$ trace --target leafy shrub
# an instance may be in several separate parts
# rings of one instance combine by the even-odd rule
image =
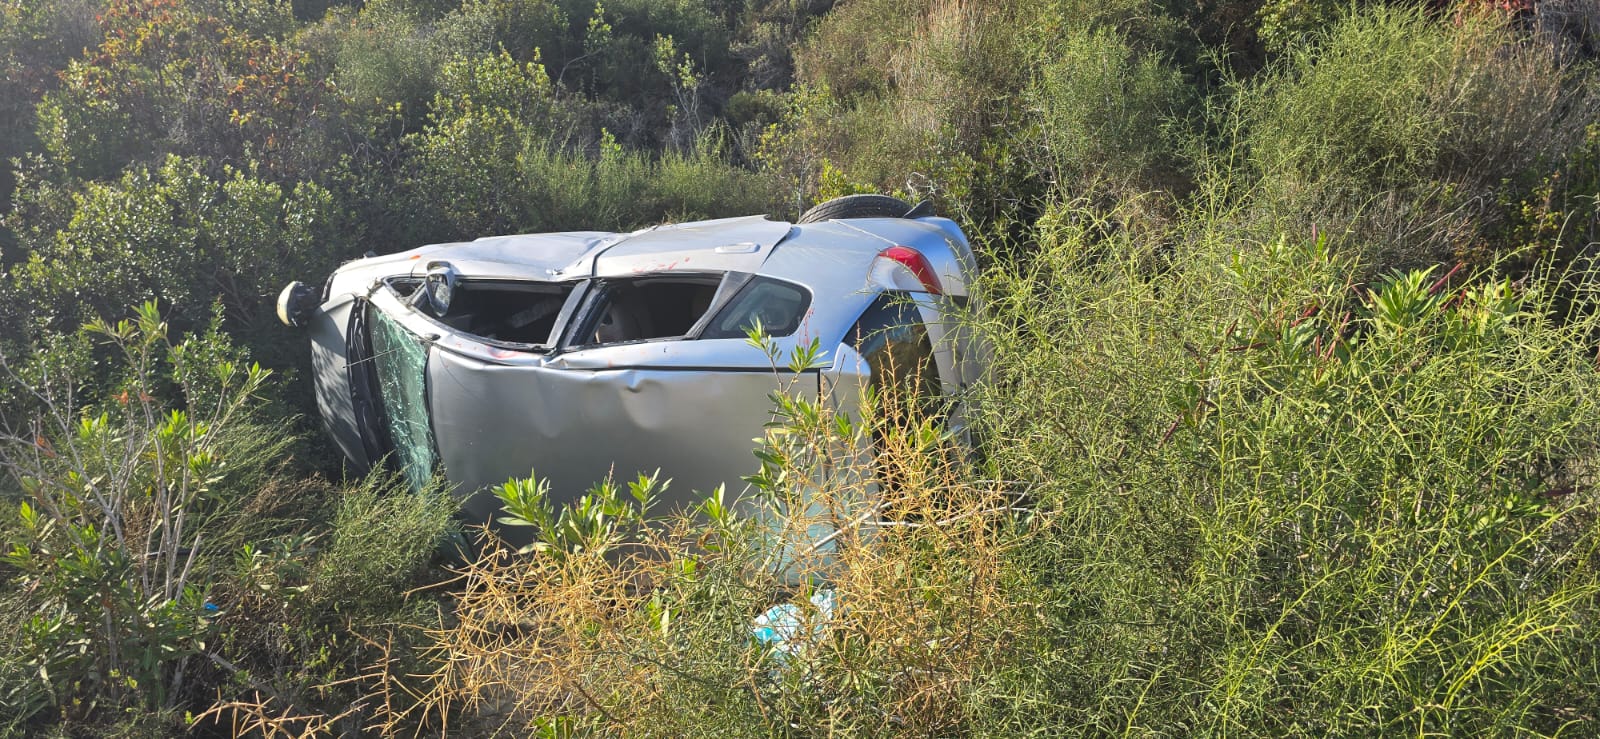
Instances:
[[[1275,51],[1289,51],[1296,43],[1303,43],[1311,36],[1324,29],[1336,19],[1341,9],[1341,4],[1330,0],[1267,0],[1262,2],[1257,13],[1260,21],[1259,35],[1265,45]]]
[[[409,139],[414,151],[405,185],[412,199],[413,242],[439,241],[502,233],[633,228],[670,217],[687,219],[762,213],[770,207],[773,189],[769,179],[730,164],[709,135],[690,154],[665,153],[658,158],[625,150],[608,134],[602,134],[597,157],[574,151],[561,125],[565,114],[550,96],[549,81],[535,62],[521,67],[503,56],[493,64],[508,87],[490,89],[483,76],[455,96],[436,99],[436,115],[430,129]],[[494,89],[523,91],[505,96]]]
[[[507,52],[517,59],[526,60],[542,54],[564,62],[581,54],[581,39],[571,38],[571,21],[562,5],[551,0],[469,0],[438,23],[439,34],[448,47],[464,55],[490,54],[498,50]]]
[[[435,120],[446,120],[478,110],[500,110],[510,114],[517,121],[548,129],[559,128],[561,112],[556,104],[553,86],[536,53],[533,60],[524,64],[516,63],[509,53],[502,51],[497,55],[457,60],[444,66],[439,73],[439,91],[432,104],[431,111]]]
[[[114,183],[90,183],[71,197],[71,220],[60,232],[28,234],[29,259],[13,274],[14,289],[38,307],[34,313],[59,329],[154,298],[190,327],[203,323],[212,302],[218,298],[241,327],[257,327],[271,320],[276,290],[290,279],[327,271],[338,257],[346,226],[328,191],[310,182],[287,188],[226,167],[219,179],[205,173],[205,162],[172,157],[157,169],[136,168]]]
[[[1513,256],[1501,257],[1501,263],[1514,274],[1525,274],[1542,260],[1553,260],[1558,264],[1580,261],[1593,255],[1595,244],[1600,243],[1600,199],[1594,196],[1600,186],[1600,126],[1590,124],[1585,142],[1565,156],[1556,167],[1541,176],[1529,177],[1518,183],[1506,182],[1497,192],[1495,206],[1504,213],[1504,220],[1486,228],[1487,232],[1469,248],[1461,250],[1463,259],[1479,263],[1491,259],[1496,251]]]
[[[294,179],[320,168],[329,155],[328,120],[319,115],[327,94],[326,84],[306,72],[309,60],[303,51],[278,38],[255,36],[194,5],[164,0],[114,0],[101,17],[105,37],[91,55],[71,61],[61,75],[61,86],[45,95],[37,109],[37,136],[54,164],[68,174],[91,179],[116,175],[130,161],[153,165],[172,153],[240,162],[247,154],[269,170]]]
[[[267,372],[245,364],[217,333],[171,345],[153,304],[144,305],[136,322],[92,323],[87,330],[105,336],[122,355],[125,372],[114,393],[88,404],[76,397],[83,367],[51,366],[12,369],[14,381],[40,376],[41,384],[24,387],[40,404],[31,426],[7,430],[1,455],[19,490],[7,496],[16,525],[7,527],[5,565],[32,612],[21,633],[26,664],[45,681],[51,703],[67,716],[81,718],[126,707],[170,708],[177,703],[188,670],[214,629],[215,608],[205,600],[216,575],[210,553],[234,546],[232,518],[287,447],[285,431],[251,418]],[[155,395],[174,384],[176,401],[170,411]],[[45,362],[62,354],[47,351]]]
[[[576,2],[567,12],[570,18],[590,18],[583,44],[584,60],[558,60],[563,66],[581,64],[582,68],[568,72],[586,72],[591,91],[598,97],[620,102],[657,99],[663,82],[670,83],[671,73],[662,71],[657,63],[657,45],[660,39],[668,39],[699,68],[721,68],[727,59],[729,31],[721,18],[704,2],[697,0],[611,0],[607,2],[587,2]],[[578,81],[566,76],[568,82]]]
[[[910,37],[919,18],[928,9],[929,2],[904,3],[891,0],[868,0],[848,4],[827,15],[819,22],[814,35],[796,55],[798,78],[810,84],[826,87],[847,101],[860,96],[889,93],[891,56]]]
[[[1029,92],[1029,102],[1036,111],[1044,149],[1044,160],[1050,164],[1056,183],[1069,192],[1091,192],[1103,186],[1117,192],[1141,192],[1152,189],[1181,190],[1182,186],[1172,172],[1176,163],[1167,123],[1183,113],[1187,101],[1180,73],[1151,57],[1139,57],[1123,39],[1108,31],[1070,31],[1051,55]]]
[[[327,539],[310,571],[304,595],[306,616],[328,613],[359,617],[391,612],[404,604],[408,587],[415,583],[441,544],[453,531],[457,501],[440,485],[414,495],[397,493],[405,488],[389,480],[374,477],[340,494],[328,530]]]
[[[957,199],[972,190],[964,164],[991,159],[980,155],[987,132],[1010,121],[1011,100],[1021,87],[1027,60],[1020,29],[1030,20],[1014,2],[993,4],[864,2],[847,5],[824,17],[810,40],[797,51],[797,76],[805,86],[794,92],[785,120],[763,138],[761,157],[768,162],[782,162],[784,173],[806,200],[819,200],[839,190],[819,191],[826,170],[868,190],[905,193],[915,200],[934,195],[944,205],[962,205]]]
[[[324,23],[337,23],[341,28],[336,38],[334,75],[341,97],[359,123],[359,128],[381,138],[389,138],[420,127],[436,90],[434,77],[451,53],[413,16],[395,2],[367,9],[347,21],[343,16],[332,16]]]
[[[38,149],[39,144],[34,131],[34,109],[39,100],[57,81],[55,71],[66,65],[67,60],[81,49],[99,43],[94,3],[89,0],[51,0],[46,2],[8,4],[0,9],[0,204],[9,203],[15,180],[9,162],[13,158]],[[7,247],[0,230],[0,248]]]
[[[1185,246],[1171,252],[1093,227],[1099,215],[1060,219],[1050,246],[1019,269],[999,271],[987,285],[994,372],[983,435],[999,474],[1030,481],[1051,524],[1018,555],[1039,578],[1051,631],[1032,664],[1000,679],[992,729],[1002,734],[1069,725],[1086,734],[1125,732],[1346,735],[1408,730],[1460,733],[1559,732],[1566,720],[1594,711],[1595,653],[1589,648],[1600,585],[1587,563],[1595,552],[1594,493],[1583,486],[1599,415],[1587,345],[1594,319],[1551,320],[1552,295],[1541,288],[1426,270],[1398,273],[1354,290],[1355,268],[1322,240],[1241,243],[1221,218],[1190,222],[1172,236]]]
[[[1119,195],[1132,195],[1150,188],[1186,189],[1187,176],[1178,165],[1173,129],[1181,127],[1190,102],[1178,70],[1164,62],[1182,35],[1166,9],[1142,0],[1093,3],[1076,0],[1017,0],[1001,3],[854,3],[826,17],[799,57],[800,80],[811,85],[796,92],[786,119],[763,139],[763,159],[782,163],[787,177],[807,196],[815,195],[824,166],[835,168],[849,181],[936,200],[944,212],[958,214],[977,227],[1031,221],[1038,201],[1053,188],[1081,191],[1115,189]],[[860,43],[860,38],[895,38],[892,44]]]
[[[1581,68],[1565,68],[1545,43],[1519,43],[1508,26],[1487,17],[1473,17],[1454,25],[1438,22],[1419,11],[1380,8],[1350,16],[1332,27],[1321,44],[1293,49],[1283,66],[1238,96],[1246,149],[1260,176],[1263,209],[1302,228],[1312,223],[1342,223],[1372,266],[1411,265],[1447,260],[1503,221],[1504,213],[1481,207],[1491,190],[1554,168],[1583,142],[1585,128],[1600,108],[1594,83]]]
[[[4,550],[0,574],[9,584],[0,609],[16,617],[0,671],[0,705],[15,729],[37,728],[46,711],[74,727],[95,727],[147,714],[151,731],[167,734],[184,709],[196,714],[216,700],[215,716],[264,696],[319,707],[362,695],[351,683],[381,653],[404,670],[407,640],[419,627],[437,623],[437,612],[405,596],[453,528],[454,498],[436,488],[417,494],[395,494],[393,484],[375,477],[343,491],[316,478],[295,479],[289,424],[263,399],[269,372],[251,363],[213,326],[206,332],[173,343],[153,303],[146,303],[133,321],[91,323],[83,332],[46,345],[25,365],[5,362],[8,422],[0,442],[0,460],[9,475],[0,497],[8,512],[0,526]],[[104,339],[116,356],[106,377],[95,377],[91,339]]]

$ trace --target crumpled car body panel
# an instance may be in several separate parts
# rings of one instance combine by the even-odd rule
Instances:
[[[754,371],[681,370],[640,368],[593,370],[497,366],[438,351],[430,361],[431,403],[441,463],[463,489],[474,490],[535,472],[550,483],[558,498],[574,495],[611,473],[622,481],[660,469],[672,482],[665,496],[667,504],[691,504],[693,491],[709,491],[721,484],[738,484],[738,475],[756,470],[751,450],[771,413],[769,395],[795,380],[798,389],[815,394],[817,377]],[[494,511],[494,500],[482,495],[467,504],[473,517],[486,517]]]

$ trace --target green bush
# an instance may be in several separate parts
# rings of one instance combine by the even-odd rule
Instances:
[[[95,20],[95,8],[92,0],[51,0],[46,2],[9,4],[0,9],[0,213],[10,201],[15,181],[9,162],[13,158],[38,149],[39,145],[34,129],[34,109],[40,98],[56,81],[55,73],[80,49],[97,44],[99,30]],[[0,249],[7,247],[0,230]]]
[[[277,289],[288,280],[323,273],[334,265],[348,239],[347,227],[328,190],[307,182],[288,188],[227,167],[218,178],[206,173],[206,162],[172,157],[157,169],[136,168],[112,183],[90,183],[71,197],[70,222],[58,232],[25,234],[28,259],[12,276],[14,294],[25,295],[35,307],[33,314],[59,329],[154,298],[188,327],[204,322],[213,301],[220,300],[240,328],[257,328],[274,320],[272,310]]]
[[[1260,22],[1259,35],[1266,46],[1277,52],[1291,50],[1295,44],[1303,42],[1335,21],[1343,5],[1354,7],[1355,3],[1342,4],[1333,0],[1264,0],[1256,14]]]
[[[806,83],[827,87],[846,101],[860,96],[881,95],[890,91],[891,80],[888,73],[893,54],[909,40],[918,20],[931,3],[925,2],[904,3],[893,0],[869,0],[847,4],[821,19],[814,34],[796,54],[797,76]]]
[[[689,153],[650,154],[625,150],[607,133],[602,133],[597,157],[573,149],[570,128],[562,130],[567,113],[551,96],[548,80],[535,62],[521,67],[504,56],[464,77],[454,97],[442,95],[436,100],[434,122],[427,130],[408,139],[414,150],[403,185],[410,196],[408,214],[412,243],[475,238],[482,235],[568,230],[624,230],[666,220],[756,214],[770,210],[774,190],[770,179],[730,164],[711,134]]]
[[[1592,642],[1600,585],[1593,571],[1595,494],[1585,486],[1600,415],[1587,348],[1594,317],[1551,318],[1552,294],[1488,277],[1400,272],[1353,291],[1354,267],[1321,240],[1240,241],[1221,218],[1192,221],[1172,235],[1184,248],[1167,252],[1094,226],[1104,216],[1080,212],[1061,220],[1047,247],[1022,266],[997,271],[985,284],[995,377],[985,394],[982,437],[998,475],[1030,481],[1050,525],[1017,556],[1037,583],[1050,626],[1032,661],[999,678],[985,725],[1000,735],[1069,725],[1085,735],[1130,732],[1317,736],[1437,732],[1457,734],[1558,733],[1569,720],[1595,711],[1597,664]]]
[[[826,16],[798,56],[799,79],[809,85],[794,92],[785,120],[764,137],[761,158],[781,165],[784,176],[807,197],[822,197],[823,172],[830,167],[850,182],[936,201],[943,212],[959,215],[976,228],[1003,231],[1032,220],[1044,195],[1053,189],[1129,197],[1157,188],[1181,193],[1189,187],[1176,144],[1189,137],[1191,98],[1183,72],[1167,62],[1185,34],[1164,6],[1140,0],[1094,3],[1077,0],[1015,0],[1002,3],[854,3]]]
[[[66,727],[105,727],[148,712],[155,733],[168,733],[184,710],[196,715],[215,703],[216,716],[265,697],[314,707],[361,695],[349,682],[367,668],[381,637],[393,650],[384,656],[402,664],[415,629],[437,623],[438,612],[406,596],[412,585],[426,580],[433,553],[452,534],[455,499],[438,488],[407,495],[377,476],[342,490],[297,469],[290,454],[296,437],[265,395],[269,372],[248,361],[214,324],[208,331],[173,342],[153,303],[146,303],[131,322],[91,323],[82,332],[41,346],[25,364],[3,356],[7,410],[32,420],[0,433],[0,461],[7,473],[0,499],[8,513],[0,523],[0,576],[8,585],[0,610],[12,616],[0,668],[0,709],[11,729],[39,728],[50,713]],[[106,343],[114,358],[96,371],[92,342]]]
[[[763,137],[760,158],[777,164],[805,201],[821,200],[842,190],[826,185],[839,177],[863,189],[904,194],[915,200],[933,197],[948,211],[966,208],[982,196],[973,185],[972,163],[990,164],[995,157],[984,151],[990,133],[1016,124],[1016,97],[1025,82],[1029,62],[1024,29],[1035,20],[1018,2],[990,4],[863,2],[844,6],[821,19],[813,36],[796,51],[797,76],[804,86],[794,91],[784,120]]]
[[[1055,183],[1068,192],[1090,192],[1103,187],[1115,192],[1142,192],[1155,189],[1182,190],[1180,178],[1175,175],[1176,157],[1168,122],[1183,115],[1187,101],[1181,73],[1148,56],[1138,56],[1122,38],[1109,31],[1069,31],[1049,56],[1027,96],[1036,113],[1046,161],[1051,168]]]
[[[659,39],[668,39],[698,68],[720,68],[726,65],[730,32],[722,19],[702,0],[610,0],[606,2],[581,0],[568,4],[567,16],[588,21],[582,49],[587,59],[551,59],[552,64],[574,67],[563,77],[566,83],[585,83],[588,90],[598,97],[651,111],[668,102],[660,91],[671,83],[672,73],[658,68],[656,47]]]
[[[334,77],[341,97],[362,129],[382,138],[418,128],[436,91],[434,76],[451,53],[415,18],[392,3],[359,12],[354,18],[331,16],[324,24],[337,24]]]
[[[153,304],[145,304],[135,322],[89,324],[88,332],[104,336],[121,355],[122,372],[113,391],[88,404],[77,397],[86,367],[50,366],[51,360],[82,355],[83,347],[43,352],[40,365],[13,368],[11,392],[26,392],[37,404],[33,426],[8,430],[0,456],[16,485],[6,497],[14,519],[6,528],[5,565],[30,614],[21,632],[21,655],[32,673],[42,678],[50,703],[66,717],[82,719],[128,707],[169,708],[178,703],[187,673],[214,630],[214,608],[206,602],[215,577],[213,552],[236,545],[237,513],[288,447],[284,428],[259,421],[253,410],[268,374],[255,365],[245,365],[217,332],[172,345]],[[169,405],[157,397],[170,387],[176,397]]]
[[[560,4],[551,0],[469,0],[438,23],[440,37],[448,47],[463,55],[480,55],[502,50],[521,60],[533,59],[538,54],[565,61],[581,54],[581,39],[571,38],[571,22]]]
[[[82,57],[72,59],[60,73],[60,85],[46,93],[36,109],[36,133],[52,164],[68,175],[90,179],[113,177],[130,163],[154,165],[170,154],[240,161],[247,157],[284,178],[301,178],[325,165],[335,140],[327,134],[339,128],[322,114],[331,98],[325,81],[312,74],[306,52],[280,38],[255,33],[282,33],[287,19],[273,5],[253,14],[248,4],[233,5],[227,14],[256,28],[238,28],[199,5],[165,3],[158,0],[116,0],[99,17],[103,39]]]
[[[405,486],[377,476],[341,492],[328,526],[327,539],[311,568],[304,593],[306,617],[332,620],[332,614],[360,618],[392,612],[405,604],[408,590],[420,577],[436,552],[453,532],[457,501],[440,485],[416,494],[404,494]]]
[[[1518,39],[1510,26],[1486,16],[1472,16],[1455,25],[1438,21],[1419,10],[1379,8],[1348,16],[1330,28],[1320,43],[1291,49],[1282,65],[1239,93],[1237,104],[1246,152],[1259,174],[1260,208],[1276,225],[1303,229],[1314,223],[1346,233],[1371,266],[1425,265],[1482,247],[1480,240],[1506,219],[1505,212],[1484,206],[1505,183],[1535,179],[1555,168],[1581,145],[1600,104],[1594,77],[1582,67],[1567,67],[1545,42]],[[1488,245],[1490,253],[1506,253],[1499,245]]]

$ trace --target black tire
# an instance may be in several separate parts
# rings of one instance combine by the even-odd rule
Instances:
[[[913,210],[912,206],[904,201],[890,196],[871,194],[856,194],[839,197],[817,204],[802,214],[796,223],[805,224],[837,219],[864,218],[895,218],[904,217]]]

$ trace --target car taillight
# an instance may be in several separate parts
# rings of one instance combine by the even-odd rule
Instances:
[[[907,246],[895,245],[881,251],[872,267],[873,278],[887,287],[895,289],[917,289],[916,285],[900,284],[899,276],[889,273],[898,271],[895,266],[904,267],[920,285],[920,290],[936,295],[942,294],[942,285],[931,265],[923,254]]]

